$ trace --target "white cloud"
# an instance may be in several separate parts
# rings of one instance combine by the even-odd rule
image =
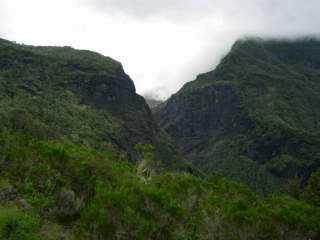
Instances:
[[[198,73],[211,70],[218,62],[222,55],[226,53],[236,39],[244,35],[275,36],[291,37],[306,34],[319,34],[320,28],[319,2],[315,0],[310,0],[306,3],[299,0],[132,0],[30,0],[26,1],[16,0],[0,0],[0,36],[8,38],[15,41],[38,45],[71,45],[75,47],[93,50],[114,58],[122,62],[127,72],[134,80],[139,93],[154,92],[163,98],[178,90],[186,81],[193,80]]]

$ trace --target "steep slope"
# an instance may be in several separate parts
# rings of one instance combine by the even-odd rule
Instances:
[[[42,139],[63,139],[101,149],[116,148],[128,152],[134,159],[135,153],[132,147],[137,143],[147,143],[156,144],[159,133],[158,128],[144,99],[136,94],[134,83],[124,71],[120,63],[93,52],[76,50],[69,47],[35,47],[15,44],[5,40],[0,40],[0,109],[1,131],[10,131],[27,133]]]
[[[177,161],[173,144],[168,136],[157,128],[143,99],[135,93],[133,83],[123,71],[121,65],[113,60],[94,53],[67,48],[37,47],[23,46],[0,40],[0,155],[0,239],[38,240],[137,239],[197,239],[201,240],[214,239],[286,239],[320,239],[320,215],[318,186],[320,171],[313,175],[305,191],[299,193],[300,200],[287,196],[272,196],[264,197],[241,184],[232,182],[216,175],[200,178],[181,170],[173,172],[156,159],[159,155],[171,163]],[[129,164],[136,154],[132,147],[137,143],[153,143],[156,148],[148,144],[138,144],[135,148],[138,154],[138,164]],[[223,116],[229,119],[231,111],[241,111],[237,108],[230,108]],[[241,99],[232,97],[223,104],[237,103]],[[246,115],[240,115],[236,119],[247,119]],[[124,155],[127,151],[131,159]],[[227,90],[228,96],[234,93]],[[217,113],[224,112],[218,108]]]
[[[320,41],[313,39],[302,39],[294,41],[283,41],[252,39],[246,39],[236,42],[231,51],[221,62],[214,71],[200,75],[195,81],[188,83],[165,103],[158,107],[155,114],[161,126],[174,138],[186,157],[195,165],[208,172],[214,171],[248,183],[253,187],[267,191],[277,189],[290,179],[299,177],[301,185],[305,183],[312,172],[319,167],[320,163],[320,60]]]

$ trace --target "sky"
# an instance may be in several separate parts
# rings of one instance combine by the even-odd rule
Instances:
[[[53,0],[0,0],[0,37],[20,43],[36,45],[70,46],[80,49],[88,49],[113,58],[121,62],[126,72],[134,81],[139,94],[165,99],[182,87],[184,83],[195,79],[198,74],[214,69],[221,59],[230,49],[236,40],[245,36],[253,36],[270,38],[292,38],[307,35],[320,35],[320,0],[314,0],[303,1],[299,0]]]

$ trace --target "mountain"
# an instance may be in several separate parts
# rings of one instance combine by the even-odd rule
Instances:
[[[197,239],[201,240],[216,239],[226,240],[230,239],[317,240],[320,235],[320,215],[319,186],[320,172],[314,173],[304,190],[294,188],[297,196],[280,195],[264,196],[242,184],[231,181],[217,174],[204,174],[183,161],[171,138],[157,126],[144,99],[136,94],[133,82],[124,72],[120,63],[93,52],[76,50],[69,47],[35,47],[15,44],[5,40],[0,41],[0,240],[49,240],[128,239],[155,240]],[[239,101],[229,87],[215,88],[226,94],[214,103],[221,101],[230,109],[223,114],[224,119],[233,118],[231,112],[241,112],[240,108],[232,107]],[[245,134],[248,116],[239,114],[234,120],[243,119],[241,131],[233,125],[226,129],[236,129],[227,134]],[[207,132],[212,134],[211,120],[207,117]],[[156,107],[163,111],[171,100]],[[222,107],[214,113],[224,112]],[[249,170],[244,165],[243,171]],[[198,89],[205,89],[204,85]]]
[[[162,103],[164,102],[160,100],[158,100],[156,99],[148,96],[146,96],[144,97],[147,103],[151,110],[152,109],[153,109],[160,105]]]
[[[236,42],[229,53],[225,56],[215,70],[198,76],[196,80],[185,84],[181,90],[164,103],[157,107],[155,115],[160,125],[176,142],[186,159],[194,165],[208,173],[215,172],[239,181],[245,182],[258,190],[266,192],[278,190],[294,179],[298,179],[301,186],[305,185],[311,173],[318,169],[320,164],[320,40],[309,38],[293,40],[267,40],[248,38]]]
[[[112,59],[90,51],[76,50],[70,47],[37,47],[15,44],[5,40],[0,40],[0,109],[1,131],[10,131],[27,133],[41,139],[58,139],[93,147],[100,149],[116,148],[129,154],[133,160],[137,157],[133,146],[138,143],[147,143],[157,145],[161,134],[144,99],[136,93],[134,83],[124,71],[120,63]]]

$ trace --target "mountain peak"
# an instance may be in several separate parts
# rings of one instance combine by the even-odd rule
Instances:
[[[165,129],[175,140],[184,153],[185,158],[198,167],[209,172],[216,171],[238,180],[242,180],[254,187],[267,190],[271,186],[280,187],[284,179],[289,179],[299,175],[303,183],[317,167],[318,159],[317,155],[311,156],[306,152],[314,152],[314,148],[320,147],[318,139],[320,135],[320,80],[320,41],[313,38],[305,38],[294,40],[276,40],[253,38],[239,40],[235,43],[229,54],[225,56],[215,70],[208,73],[199,75],[196,80],[186,84],[180,91],[169,99],[163,107],[157,109],[156,115],[161,127]],[[242,168],[258,174],[254,176],[238,171]]]

